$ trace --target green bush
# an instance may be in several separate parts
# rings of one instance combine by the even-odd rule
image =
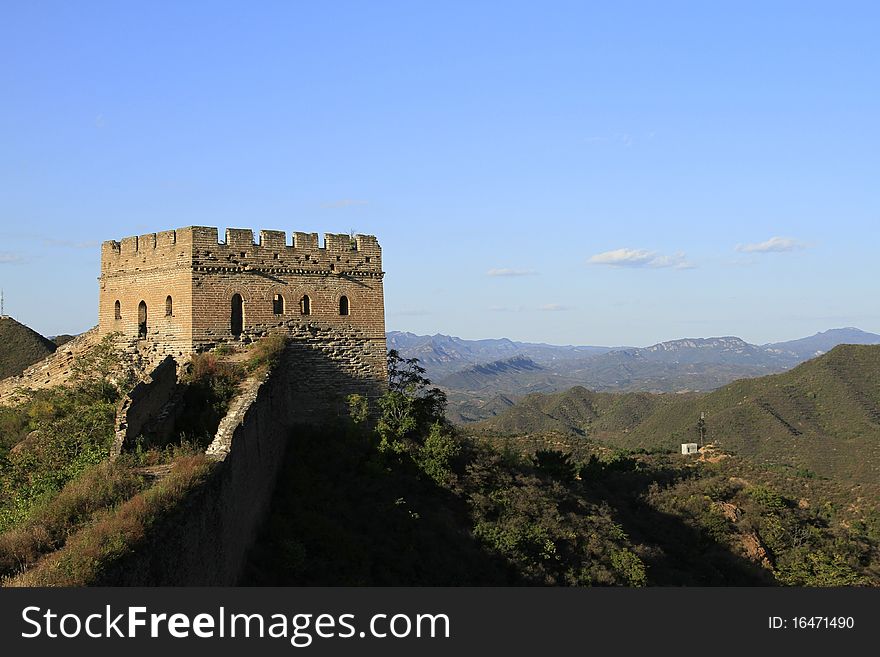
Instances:
[[[203,455],[181,457],[175,461],[169,474],[154,486],[133,496],[118,507],[99,512],[94,520],[69,538],[63,547],[39,562],[35,567],[6,583],[13,586],[88,586],[98,581],[104,571],[120,558],[130,553],[140,543],[163,514],[180,503],[193,488],[202,484],[209,476],[213,463]]]
[[[418,463],[423,471],[439,484],[445,486],[450,484],[454,478],[451,462],[460,453],[461,447],[454,435],[439,423],[434,423],[431,427],[430,431],[419,451]]]
[[[26,521],[7,531],[0,534],[0,577],[7,576],[34,563],[42,555],[61,546],[70,532],[87,522],[96,511],[124,501],[144,487],[144,479],[119,460],[112,462],[105,461],[88,469],[78,477],[68,482],[57,496],[36,505]]]
[[[31,392],[15,407],[2,409],[0,413],[0,429],[4,436],[3,443],[8,449],[0,459],[0,531],[4,531],[27,519],[35,507],[47,503],[70,482],[89,469],[107,458],[114,438],[114,425],[117,403],[135,382],[134,369],[129,359],[116,348],[116,335],[112,333],[81,355],[74,363],[69,384]]]
[[[625,581],[630,586],[638,587],[645,586],[647,582],[647,574],[645,566],[641,559],[629,549],[624,548],[613,550],[611,554],[611,562],[615,570]]]
[[[16,409],[21,418],[26,418],[27,437],[5,455],[0,463],[0,532],[26,518],[34,505],[55,495],[70,481],[90,467],[107,459],[113,440],[116,409],[115,399],[108,399],[109,390],[100,385],[88,388],[60,387],[36,392],[21,406]]]
[[[748,489],[748,495],[756,502],[763,507],[765,511],[773,512],[781,510],[788,506],[786,499],[779,493],[765,486],[759,485]]]
[[[778,580],[782,583],[790,586],[831,587],[850,586],[866,584],[867,580],[848,561],[844,556],[838,553],[830,554],[824,551],[819,551],[803,548],[797,550],[787,559],[786,563],[780,565],[776,573]]]
[[[367,398],[359,394],[350,394],[347,399],[349,410],[349,417],[356,426],[361,426],[365,424],[369,417],[369,404]]]

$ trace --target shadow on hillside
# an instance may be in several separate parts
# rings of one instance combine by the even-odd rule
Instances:
[[[372,437],[357,430],[344,420],[311,427],[301,423],[311,417],[346,417],[345,394],[356,392],[375,398],[376,390],[358,388],[366,383],[352,378],[321,352],[300,344],[288,349],[277,394],[284,398],[285,424],[291,425],[287,450],[268,513],[241,578],[241,585],[292,586],[382,586],[531,585],[508,560],[490,551],[473,536],[473,518],[465,496],[456,495],[434,482],[409,459],[380,454]],[[690,526],[680,518],[651,508],[642,498],[656,480],[666,484],[683,475],[679,469],[654,468],[644,471],[636,469],[608,472],[596,479],[571,486],[570,491],[598,504],[608,502],[615,518],[634,543],[649,546],[641,556],[647,567],[649,583],[656,585],[771,585],[774,581],[764,570],[735,554],[702,530]]]
[[[677,516],[657,510],[647,503],[643,496],[655,482],[663,486],[681,478],[681,470],[669,468],[652,469],[645,471],[636,470],[612,473],[598,481],[587,483],[583,487],[588,496],[594,496],[595,501],[605,501],[613,507],[615,519],[634,542],[648,546],[648,553],[641,556],[647,567],[649,584],[657,586],[774,586],[775,581],[771,573],[758,565],[734,553],[704,530],[690,525]]]
[[[241,584],[246,585],[346,586],[353,585],[410,586],[508,585],[521,583],[504,559],[487,554],[468,532],[470,521],[465,503],[426,477],[409,461],[386,462],[367,437],[340,426],[322,429],[298,428],[292,436],[267,521],[251,553]]]

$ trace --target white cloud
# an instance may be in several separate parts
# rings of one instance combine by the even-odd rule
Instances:
[[[666,255],[644,249],[622,248],[597,254],[589,258],[588,262],[592,264],[636,268],[644,267],[651,268],[661,268],[690,269],[696,266],[687,260],[685,254],[681,252],[671,255]]]
[[[551,303],[549,304],[545,304],[538,307],[538,310],[543,311],[562,311],[569,310],[569,307],[561,304],[555,303]]]
[[[320,207],[328,209],[337,209],[358,206],[365,206],[369,204],[369,202],[365,200],[351,199],[341,199],[338,200],[322,203]]]
[[[0,252],[0,264],[15,264],[19,263],[23,261],[23,257],[19,254],[10,252]]]
[[[535,270],[523,269],[499,268],[494,268],[487,271],[487,275],[493,277],[513,277],[534,275],[538,273]]]
[[[736,250],[745,253],[789,252],[806,248],[805,244],[793,238],[779,237],[773,237],[761,243],[743,244],[737,245]]]

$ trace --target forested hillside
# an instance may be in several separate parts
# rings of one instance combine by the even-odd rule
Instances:
[[[722,449],[761,463],[781,465],[847,481],[868,483],[880,481],[880,346],[841,345],[824,355],[784,373],[755,379],[740,380],[705,395],[667,395],[594,393],[578,387],[562,393],[529,395],[496,417],[473,426],[473,431],[508,434],[524,434],[551,430],[585,436],[619,448],[677,449],[681,442],[697,442],[697,425],[701,412],[706,414],[707,438]]]
[[[547,421],[542,427],[502,434],[498,425],[464,433],[442,422],[442,393],[429,388],[412,361],[397,362],[416,374],[378,402],[378,424],[371,429],[365,400],[353,400],[351,420],[315,433],[295,433],[263,535],[252,553],[244,583],[264,585],[459,585],[467,584],[600,585],[880,585],[880,487],[876,483],[853,484],[820,476],[812,471],[731,454],[719,444],[696,456],[681,456],[667,444],[672,430],[686,432],[690,420],[684,409],[698,409],[698,397],[596,394],[579,388],[562,395],[534,395],[507,413],[518,421]],[[663,416],[683,423],[664,430],[663,445],[649,449],[618,447],[631,435],[646,436],[641,427]],[[819,379],[840,375],[848,356],[844,350],[793,375],[793,381],[812,381],[811,368],[820,368]],[[850,371],[847,384],[868,396],[873,374],[854,382]],[[856,370],[873,362],[874,353],[860,353]],[[764,381],[752,394],[776,389],[778,381]]]

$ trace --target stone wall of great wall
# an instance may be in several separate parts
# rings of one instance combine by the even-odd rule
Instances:
[[[344,409],[343,391],[359,392],[373,398],[382,393],[385,384],[351,369],[345,356],[345,346],[314,348],[293,341],[288,346],[271,372],[259,378],[249,379],[223,419],[206,454],[218,461],[207,482],[189,493],[185,501],[163,518],[139,547],[105,573],[97,585],[146,586],[162,585],[187,586],[235,585],[240,579],[246,558],[269,507],[288,441],[297,439],[308,427],[332,422],[334,414]],[[338,390],[308,385],[318,372],[337,380]]]

